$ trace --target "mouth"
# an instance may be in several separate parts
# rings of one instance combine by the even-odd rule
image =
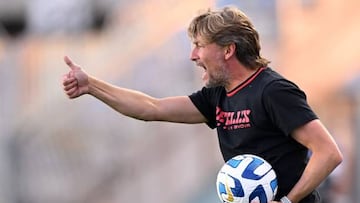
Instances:
[[[208,75],[207,68],[204,64],[200,63],[196,63],[196,64],[198,67],[203,69],[204,71],[202,76],[202,80],[205,81],[208,79]]]
[[[208,71],[207,70],[206,66],[202,63],[200,62],[196,62],[196,66],[200,68],[204,69],[204,71]]]

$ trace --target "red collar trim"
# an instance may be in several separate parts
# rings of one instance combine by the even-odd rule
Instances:
[[[242,89],[254,80],[262,71],[266,69],[266,67],[262,67],[260,68],[247,79],[236,88],[227,93],[227,96],[230,97],[232,96]]]

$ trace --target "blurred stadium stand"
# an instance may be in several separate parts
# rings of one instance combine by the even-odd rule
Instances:
[[[140,90],[157,97],[189,94],[201,87],[200,74],[188,59],[190,44],[186,35],[186,26],[199,9],[235,3],[252,18],[261,35],[264,56],[272,60],[271,65],[296,82],[307,92],[312,105],[332,131],[346,153],[346,162],[333,176],[331,188],[333,203],[346,203],[359,202],[350,191],[359,191],[358,181],[352,181],[357,169],[353,167],[355,153],[354,138],[357,133],[352,131],[351,108],[344,96],[339,93],[356,72],[360,50],[358,42],[360,17],[357,10],[360,5],[356,0],[350,0],[345,4],[338,1],[304,0],[288,1],[284,0],[216,1],[200,0],[196,1],[152,0],[121,1],[111,0],[58,0],[54,1],[28,0],[0,1],[0,183],[0,203],[98,203],[127,202],[150,203],[157,202],[188,203],[217,202],[215,183],[215,174],[222,164],[215,133],[203,125],[187,125],[138,121],[123,117],[93,98],[85,96],[76,100],[68,100],[61,90],[61,75],[68,71],[61,58],[67,53],[88,72],[114,84]]]
[[[1,2],[0,0],[0,36],[7,35],[13,36],[17,36],[23,32],[25,32],[24,31],[26,27],[26,20],[25,11],[26,7],[25,5],[25,1],[21,0],[7,1],[2,0]]]
[[[55,0],[50,3],[45,0],[16,0],[10,1],[0,0],[0,36],[4,36],[17,37],[25,33],[28,34],[44,35],[65,34],[83,33],[92,30],[100,30],[105,26],[107,18],[111,15],[115,6],[121,4],[121,1],[107,0],[102,1],[94,0]]]

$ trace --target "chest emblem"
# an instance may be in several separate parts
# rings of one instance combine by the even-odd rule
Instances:
[[[242,110],[231,112],[227,112],[222,110],[221,108],[217,107],[216,110],[216,119],[217,127],[223,128],[225,130],[231,130],[249,128],[251,127],[250,118],[251,110],[249,109]]]

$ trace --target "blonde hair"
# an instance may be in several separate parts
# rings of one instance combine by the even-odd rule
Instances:
[[[188,28],[188,36],[194,41],[196,37],[201,37],[205,43],[215,43],[221,46],[227,46],[233,43],[236,45],[236,58],[244,65],[253,69],[266,66],[271,62],[260,56],[260,48],[259,35],[248,17],[241,11],[235,7],[226,7],[219,10],[208,10],[193,19]]]

